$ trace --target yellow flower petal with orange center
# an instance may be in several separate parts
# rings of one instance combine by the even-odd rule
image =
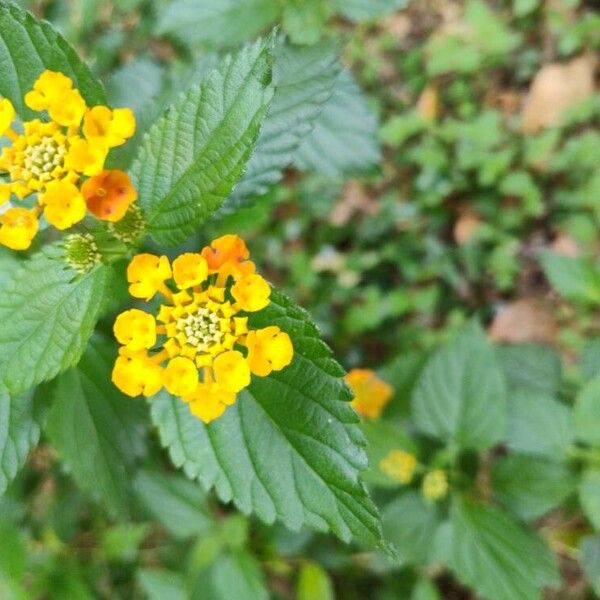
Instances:
[[[171,267],[168,259],[165,255],[160,257],[150,254],[141,254],[135,256],[130,263],[127,270],[127,279],[130,284],[129,289],[130,294],[134,297],[149,300],[159,291],[162,291],[165,286],[165,281],[171,277]]]
[[[248,386],[251,380],[251,372],[248,364],[241,352],[233,350],[219,354],[214,360],[213,365],[216,381],[225,388],[234,392],[238,392]]]
[[[175,357],[169,361],[165,370],[163,381],[166,388],[171,394],[183,397],[192,394],[195,390],[198,384],[199,378],[197,368],[193,361],[187,358],[181,357]]]
[[[281,331],[279,327],[275,326],[272,326],[262,329],[249,332],[246,339],[246,345],[248,349],[248,363],[253,374],[261,376],[268,376],[273,370],[278,371],[289,365],[293,357],[293,347],[290,339],[287,333]]]
[[[152,348],[156,342],[156,322],[154,316],[139,309],[130,309],[118,315],[113,327],[114,333],[117,340],[132,351]]]
[[[346,375],[346,381],[352,390],[355,397],[351,404],[358,414],[366,418],[378,418],[384,408],[392,397],[393,389],[385,382],[377,377],[376,373],[369,369],[354,369]]]
[[[255,312],[263,309],[268,305],[271,292],[271,288],[264,278],[257,274],[251,274],[243,277],[234,284],[231,291],[237,302],[238,307],[249,312]]]
[[[84,218],[86,211],[86,205],[83,196],[75,185],[64,180],[50,182],[47,186],[46,190],[40,197],[40,201],[44,206],[44,215],[47,221],[59,230],[67,229]]]
[[[18,207],[9,209],[0,215],[0,244],[5,246],[14,250],[25,250],[29,247],[38,230],[38,220],[36,211]]]
[[[161,388],[163,384],[163,377],[162,368],[150,359],[148,356],[141,352],[137,353],[128,351],[122,347],[120,354],[115,363],[112,374],[112,382],[124,393],[132,397],[143,395],[149,397],[157,393]]]
[[[207,279],[208,273],[208,266],[206,260],[201,254],[195,253],[184,253],[175,259],[172,264],[173,278],[178,288],[182,290],[194,287],[202,283]]]
[[[235,393],[228,390],[216,383],[200,383],[192,395],[188,396],[185,400],[189,405],[191,413],[205,423],[209,423],[222,415],[225,411],[228,405],[232,405],[235,400]]]
[[[104,106],[96,106],[86,112],[84,117],[83,130],[85,136],[88,140],[100,142],[108,147],[115,147],[121,145],[135,133],[135,118],[133,112],[128,108],[120,108],[112,110]]]
[[[255,272],[255,267],[254,263],[248,260],[249,256],[249,251],[244,241],[238,235],[227,234],[211,242],[210,247],[206,247],[202,250],[202,254],[207,261],[210,273],[220,272],[225,279],[231,275],[235,279]]]

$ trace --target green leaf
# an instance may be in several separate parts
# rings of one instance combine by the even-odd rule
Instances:
[[[155,123],[146,136],[130,173],[138,189],[140,203],[145,215],[148,231],[158,243],[175,244],[185,241],[209,215],[221,205],[239,178],[252,151],[272,95],[270,41],[260,42],[245,48],[233,57],[227,56],[217,69],[208,74],[199,87],[194,86],[171,107],[165,116]]]
[[[367,454],[369,462],[369,469],[364,473],[363,478],[368,484],[384,487],[398,488],[398,482],[381,471],[379,467],[380,462],[386,457],[391,450],[404,450],[413,454],[417,453],[416,445],[403,429],[393,423],[382,421],[365,421],[361,423],[361,428],[367,440]]]
[[[542,267],[551,284],[558,294],[569,300],[579,303],[593,305],[600,305],[600,272],[588,259],[580,257],[571,257],[549,251],[543,251],[540,256]]]
[[[582,539],[580,546],[581,556],[581,563],[584,572],[590,585],[596,594],[600,595],[600,534],[592,536],[588,536]]]
[[[595,529],[600,530],[600,470],[594,470],[590,469],[584,473],[579,486],[579,496],[584,513],[593,525]]]
[[[138,457],[144,452],[143,404],[121,394],[111,382],[111,373],[116,354],[114,344],[96,336],[90,342],[79,364],[59,377],[56,384],[54,401],[48,418],[47,433],[80,487],[102,501],[111,512],[118,516],[128,515],[132,492],[130,480],[132,471]]]
[[[393,389],[393,395],[389,404],[385,407],[384,414],[385,417],[408,417],[410,413],[410,402],[413,391],[417,383],[422,370],[426,363],[427,355],[424,353],[413,353],[407,352],[393,359],[378,370],[380,377],[391,385]]]
[[[393,543],[398,553],[401,564],[424,565],[430,556],[432,541],[441,522],[441,515],[437,505],[426,501],[421,494],[415,491],[408,491],[387,505],[382,512],[382,523],[385,539]]]
[[[50,248],[24,262],[0,293],[0,378],[11,393],[18,394],[43,381],[49,380],[76,363],[79,359],[102,311],[108,292],[111,269],[102,264],[86,275],[78,276],[60,260],[55,248]]]
[[[323,34],[328,20],[331,15],[331,8],[327,0],[286,0],[282,16],[282,26],[284,31],[289,35],[292,42],[299,44],[315,44]]]
[[[212,526],[213,521],[205,494],[198,485],[178,475],[168,475],[145,470],[139,472],[135,479],[134,487],[138,497],[144,507],[151,516],[162,523],[175,537],[184,538],[197,535],[207,531]]]
[[[273,78],[275,92],[268,115],[265,120],[253,154],[248,163],[246,171],[230,197],[222,208],[228,212],[267,192],[271,186],[280,181],[283,169],[290,165],[301,142],[310,133],[324,105],[330,98],[340,70],[340,65],[337,56],[337,44],[324,42],[310,47],[298,47],[280,43],[276,48]]]
[[[449,565],[460,581],[473,588],[477,594],[489,600],[529,600],[540,597],[540,590],[545,586],[555,585],[559,582],[556,564],[553,556],[546,544],[535,534],[521,527],[498,509],[456,498],[452,505],[450,517],[451,521],[452,551]]]
[[[26,92],[30,90],[40,73],[47,69],[61,72],[70,77],[89,106],[105,103],[105,95],[102,87],[66,40],[47,22],[37,20],[28,12],[11,3],[1,3],[0,11],[0,95],[9,99],[13,104],[18,114],[23,118],[31,118],[35,114],[25,106],[23,98]]]
[[[411,595],[410,600],[442,600],[438,589],[432,581],[428,579],[422,578],[417,581],[417,582],[413,588]]]
[[[539,457],[519,454],[515,454],[500,458],[494,462],[492,470],[492,485],[495,497],[501,504],[524,520],[531,520],[536,519],[559,505],[573,491],[575,482],[573,474],[567,464]]]
[[[332,178],[337,178],[350,174],[363,173],[372,169],[380,162],[380,149],[377,136],[378,126],[377,119],[350,71],[343,71],[337,80],[333,94],[316,121],[313,131],[305,139],[301,145],[295,158],[295,164],[302,170],[313,171]]]
[[[9,484],[15,477],[17,473],[23,466],[31,449],[37,445],[40,437],[40,418],[35,406],[34,395],[31,391],[19,396],[12,396],[5,390],[0,389],[0,496],[5,492]]]
[[[194,600],[268,600],[269,596],[264,584],[264,578],[256,559],[248,553],[243,551],[222,554],[206,572],[201,572],[198,578],[197,584],[191,597]]]
[[[532,392],[518,391],[510,395],[508,406],[508,424],[506,441],[509,447],[516,452],[545,456],[558,461],[564,457],[572,439],[571,412],[570,408],[558,402],[551,397]]]
[[[506,426],[506,403],[504,381],[493,350],[479,324],[471,323],[451,342],[439,350],[428,362],[421,375],[413,396],[412,407],[415,423],[420,430],[429,435],[464,448],[483,450],[492,446],[504,437]]]
[[[356,22],[372,21],[378,19],[398,10],[405,8],[409,0],[333,0],[333,5],[338,12],[350,20]]]
[[[272,27],[280,13],[279,2],[274,0],[212,0],[177,0],[168,4],[165,10],[159,17],[156,29],[158,34],[171,36],[184,43],[194,46],[200,46],[217,49],[235,46],[250,40],[266,29]]]
[[[508,387],[511,391],[522,389],[541,394],[553,396],[558,394],[562,378],[560,357],[557,352],[547,347],[531,344],[521,344],[517,345],[500,345],[496,349],[500,364],[505,376]]]
[[[138,586],[145,595],[148,600],[187,600],[188,596],[185,589],[185,583],[183,577],[177,573],[164,570],[144,569],[139,569],[136,574]]]
[[[576,400],[573,411],[573,426],[575,437],[579,440],[585,443],[593,446],[600,447],[600,377],[597,377],[589,382],[579,393]]]
[[[298,582],[296,600],[335,600],[333,586],[327,572],[319,564],[312,562],[307,562],[302,567],[300,571]]]
[[[363,438],[357,423],[358,419],[348,403],[351,395],[342,378],[343,370],[331,357],[331,352],[319,338],[316,328],[305,312],[280,293],[273,292],[269,306],[253,316],[251,324],[255,329],[275,324],[289,334],[294,344],[294,361],[287,368],[266,378],[254,378],[249,388],[240,394],[236,403],[220,418],[207,426],[191,416],[187,405],[165,393],[157,395],[151,402],[151,417],[174,464],[183,468],[188,477],[200,479],[206,488],[214,487],[223,502],[233,501],[244,514],[254,512],[268,524],[278,519],[294,531],[305,525],[324,531],[330,529],[344,541],[354,536],[370,542],[381,540],[378,514],[358,475],[367,466]]]

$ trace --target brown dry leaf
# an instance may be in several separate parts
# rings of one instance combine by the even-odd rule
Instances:
[[[558,329],[552,310],[546,303],[541,300],[533,298],[524,298],[506,305],[497,312],[488,332],[489,339],[494,342],[517,343],[533,342],[538,343],[549,343],[553,342]]]
[[[597,56],[589,53],[562,64],[557,63],[545,65],[535,76],[528,93],[522,115],[522,130],[526,133],[533,133],[550,126],[559,125],[564,111],[591,96],[594,92],[594,76],[597,63]]]
[[[355,212],[362,212],[369,215],[373,215],[377,213],[379,209],[378,202],[368,195],[363,185],[358,180],[351,180],[345,185],[340,199],[333,208],[330,217],[330,221],[333,225],[340,226],[346,225]]]
[[[477,214],[473,212],[466,212],[460,216],[455,223],[453,233],[455,241],[459,245],[463,245],[469,242],[469,241],[480,227],[482,223],[481,220]]]
[[[417,114],[426,121],[432,122],[438,119],[439,113],[439,95],[436,87],[432,85],[427,85],[419,97],[416,107]]]
[[[565,233],[559,233],[551,245],[551,249],[555,252],[570,257],[576,257],[580,254],[580,250],[578,244],[572,237]]]

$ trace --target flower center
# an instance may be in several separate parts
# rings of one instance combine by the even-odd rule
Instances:
[[[184,335],[186,340],[187,344],[195,348],[198,353],[207,352],[215,345],[221,344],[223,339],[224,335],[220,328],[220,318],[216,313],[206,308],[200,308],[194,313],[185,315],[176,320],[176,329]]]
[[[52,137],[47,136],[42,138],[37,144],[28,146],[23,151],[23,170],[20,176],[25,180],[33,177],[41,182],[47,182],[51,180],[56,170],[62,171],[67,150],[65,146],[60,144]]]

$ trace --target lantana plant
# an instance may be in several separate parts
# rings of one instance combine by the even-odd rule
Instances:
[[[276,519],[294,530],[304,526],[384,547],[378,513],[360,477],[367,464],[363,437],[343,373],[307,313],[274,288],[260,273],[245,242],[233,230],[212,240],[204,226],[255,202],[277,181],[331,93],[335,59],[322,62],[323,74],[313,78],[314,93],[294,100],[284,80],[298,77],[297,68],[315,69],[310,61],[295,64],[287,41],[271,36],[224,58],[199,81],[192,81],[154,123],[136,127],[136,114],[127,106],[112,106],[102,86],[63,38],[52,27],[11,4],[0,4],[0,131],[3,137],[0,159],[0,280],[0,406],[7,408],[9,437],[0,436],[0,456],[9,456],[8,479],[13,479],[44,431],[79,485],[112,513],[126,514],[131,500],[131,483],[142,463],[161,453],[148,450],[158,440],[175,467],[221,500],[272,524]],[[0,494],[10,483],[0,478]]]

